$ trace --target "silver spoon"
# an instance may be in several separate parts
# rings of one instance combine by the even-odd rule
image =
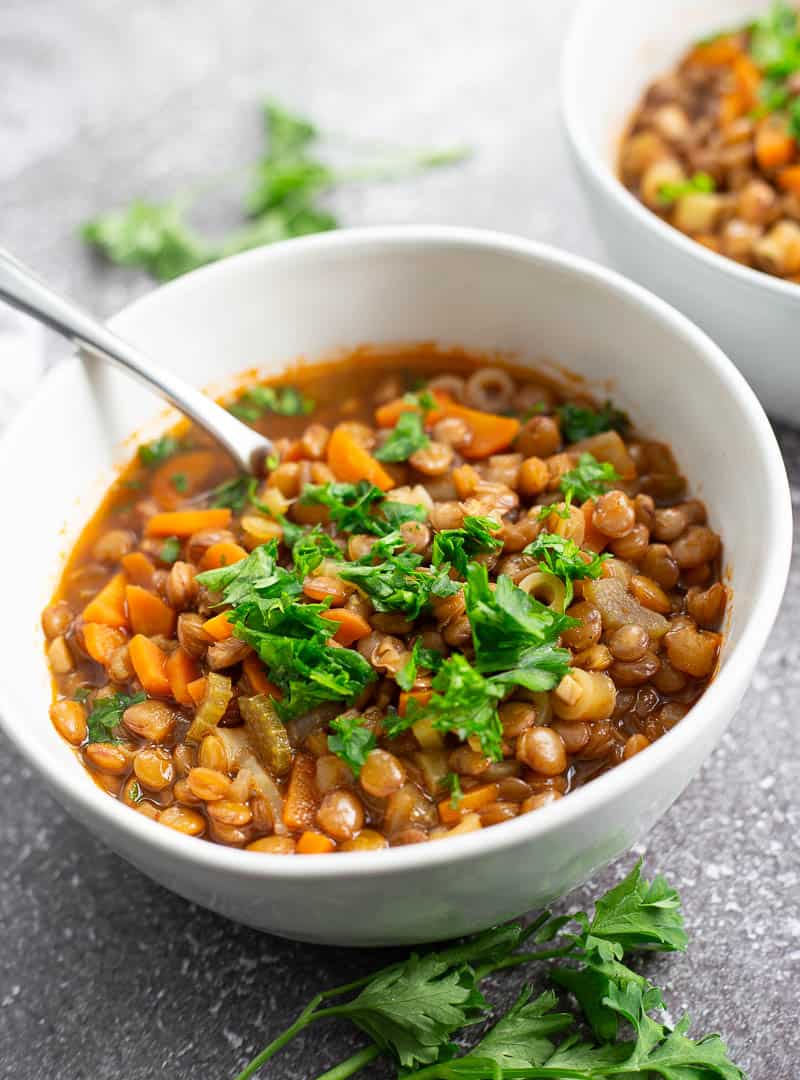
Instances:
[[[63,335],[77,347],[114,364],[158,393],[216,440],[245,472],[259,473],[263,471],[265,458],[274,452],[272,442],[240,421],[202,392],[169,371],[155,364],[70,300],[60,296],[8,252],[0,248],[0,298]]]

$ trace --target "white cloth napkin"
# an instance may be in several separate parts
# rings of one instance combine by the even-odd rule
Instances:
[[[39,323],[0,302],[0,428],[4,427],[14,416],[36,387],[45,370],[45,330]]]

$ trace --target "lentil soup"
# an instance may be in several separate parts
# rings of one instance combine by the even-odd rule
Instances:
[[[763,16],[738,29],[728,30],[693,45],[672,70],[655,80],[644,93],[621,145],[619,177],[636,197],[666,221],[706,247],[740,263],[796,283],[800,282],[800,27],[796,9],[777,2]]]
[[[70,558],[57,594],[42,616],[55,692],[51,720],[98,785],[136,811],[184,833],[256,852],[299,854],[371,850],[438,839],[495,825],[549,804],[646,748],[680,720],[708,685],[716,666],[727,590],[720,580],[721,538],[707,525],[705,505],[691,497],[668,444],[649,439],[609,403],[599,406],[578,387],[455,351],[416,349],[366,360],[365,354],[246,390],[228,407],[273,438],[277,449],[261,479],[244,478],[202,432],[185,427],[144,446],[115,484]]]

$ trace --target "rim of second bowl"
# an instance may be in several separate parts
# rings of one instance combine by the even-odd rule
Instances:
[[[643,228],[651,230],[663,240],[688,256],[696,258],[710,269],[724,273],[753,289],[765,289],[793,302],[800,303],[800,285],[746,266],[703,246],[660,218],[636,198],[616,176],[613,163],[605,158],[593,145],[584,121],[585,111],[581,106],[577,90],[583,55],[591,40],[591,20],[598,12],[607,18],[609,9],[607,0],[580,0],[570,20],[562,49],[559,78],[561,110],[568,139],[577,157],[603,191],[621,210],[634,218]],[[632,94],[630,113],[637,106]]]
[[[67,802],[77,801],[86,815],[99,815],[110,829],[186,864],[194,863],[241,878],[326,879],[361,873],[385,875],[468,860],[531,840],[595,810],[612,794],[622,795],[682,753],[714,709],[736,709],[747,683],[734,657],[743,654],[759,656],[777,614],[787,579],[792,545],[792,511],[788,481],[778,445],[762,407],[741,374],[706,334],[663,300],[618,273],[552,246],[489,230],[442,226],[387,226],[344,230],[295,239],[237,255],[193,272],[138,299],[118,313],[111,322],[159,303],[166,294],[191,290],[200,282],[282,259],[311,260],[338,249],[365,255],[381,251],[426,247],[494,251],[565,271],[626,297],[643,307],[691,346],[699,350],[746,414],[765,466],[765,481],[771,491],[770,518],[764,527],[772,542],[765,553],[755,608],[725,666],[685,718],[651,747],[550,806],[476,833],[447,838],[444,843],[425,843],[369,853],[336,853],[335,858],[308,856],[297,858],[244,851],[185,836],[141,816],[86,781],[80,770],[62,770],[51,759],[40,760],[23,736],[23,728],[7,722],[15,707],[4,678],[0,691],[0,719],[8,736],[29,762]],[[50,373],[0,440],[0,468],[10,436],[41,397],[68,376],[69,366],[81,363],[76,356]]]

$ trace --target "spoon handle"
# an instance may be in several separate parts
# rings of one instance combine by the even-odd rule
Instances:
[[[59,295],[14,257],[0,247],[0,298],[66,337],[76,346],[114,364],[155,391],[202,428],[224,447],[243,471],[262,472],[264,459],[274,450],[271,441],[244,424],[202,392],[168,370],[152,363],[137,350],[71,301]]]

